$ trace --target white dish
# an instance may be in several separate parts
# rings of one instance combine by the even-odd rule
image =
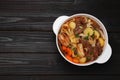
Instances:
[[[76,15],[68,16],[61,16],[57,18],[53,24],[53,32],[55,33],[56,37],[56,44],[59,51],[63,58],[72,64],[79,66],[87,66],[92,64],[97,63],[101,64],[107,62],[110,58],[112,54],[112,49],[108,42],[108,35],[105,27],[100,20],[93,16],[88,14],[74,14]],[[92,19],[98,23],[103,31],[106,39],[105,41],[105,45],[103,49],[103,51],[99,57],[95,60],[91,62],[83,64],[79,64],[75,63],[72,62],[67,59],[66,58],[61,51],[58,45],[58,41],[57,36],[59,31],[62,24],[70,18],[76,16],[86,16]]]

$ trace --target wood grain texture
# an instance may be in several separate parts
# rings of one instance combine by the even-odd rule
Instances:
[[[26,41],[25,39],[25,41],[21,39],[21,41],[20,39],[21,44],[16,44],[20,42],[19,41],[19,38],[17,38],[18,40],[14,41],[14,40],[12,41],[17,43],[12,43],[17,45],[14,48],[14,45],[8,41],[10,43],[6,43],[6,40],[4,44],[9,44],[10,46],[3,47],[5,46],[3,46],[1,51],[0,58],[0,74],[3,75],[15,74],[18,75],[27,75],[48,74],[71,74],[76,75],[74,74],[87,75],[92,75],[90,74],[97,75],[118,75],[120,74],[119,63],[119,48],[115,48],[117,47],[115,46],[120,44],[119,37],[114,35],[118,35],[120,33],[109,33],[109,38],[110,46],[111,45],[113,50],[113,54],[110,60],[105,64],[101,65],[95,64],[91,66],[87,67],[77,67],[70,64],[62,58],[56,48],[52,49],[52,47],[48,47],[48,49],[46,49],[47,47],[48,46],[43,44],[44,46],[44,48],[42,49],[39,47],[34,48],[32,47],[21,46],[22,42],[24,45],[28,45]],[[38,41],[42,43],[43,42],[47,44],[48,42],[52,44],[50,46],[55,43],[54,40],[48,41],[43,40],[39,40],[39,37],[38,40],[32,40],[29,38],[30,43],[28,44],[34,46],[39,46],[31,43],[39,42]],[[11,35],[15,35],[19,36],[24,34],[25,36],[25,33],[21,33],[17,34],[13,34]],[[28,35],[28,31],[26,34],[27,35]],[[36,38],[37,37],[33,38],[36,39]],[[55,44],[54,47],[56,47]],[[113,65],[115,66],[110,66]],[[22,35],[21,37],[22,39]],[[32,48],[32,50],[30,49]],[[41,37],[42,39],[42,36]],[[113,41],[115,42],[112,42]],[[6,50],[8,51],[5,51]]]
[[[119,59],[120,54],[119,56],[119,54],[114,54],[109,61],[105,64],[100,64],[102,65],[95,64],[88,67],[79,67],[72,65],[63,59],[59,53],[54,54],[50,54],[34,53],[35,54],[27,53],[16,53],[18,54],[14,53],[1,53],[0,58],[0,75],[48,75],[50,74],[55,75],[53,74],[62,75],[67,74],[74,75],[78,74],[79,75],[95,75],[95,76],[97,75],[102,76],[102,75],[106,76],[113,75],[119,75],[120,73],[119,67],[120,63],[116,61],[120,60]],[[115,66],[110,66],[113,65]]]
[[[107,1],[109,0],[0,0],[0,80],[49,80],[49,79],[53,80],[57,79],[58,80],[64,79],[65,80],[67,79],[72,80],[94,80],[109,79],[113,80],[116,79],[120,79],[120,68],[119,70],[120,65],[119,60],[120,62],[120,57],[119,59],[120,53],[120,46],[119,48],[120,42],[120,23],[119,19],[120,15],[120,5],[119,1],[115,0]],[[63,59],[61,55],[59,53],[56,46],[55,40],[55,36],[52,30],[52,25],[55,19],[60,16],[63,15],[67,15],[69,16],[77,13],[87,13],[95,16],[101,20],[105,26],[108,32],[109,38],[109,42],[112,48],[113,53],[112,56],[108,62],[104,64],[98,65],[100,64],[96,64],[86,67],[79,67],[72,65]]]
[[[19,31],[1,31],[0,34],[0,52],[41,52],[46,53],[44,52],[49,53],[54,53],[58,52],[55,39],[55,36],[53,32],[39,32],[35,31],[30,32],[26,31],[28,32],[23,31],[25,32],[21,31],[23,32]],[[120,47],[116,48],[116,45],[119,45],[120,43],[119,39],[120,41],[120,33],[110,33],[108,34],[109,36],[109,40],[111,47],[112,45],[112,47],[114,51],[114,48],[117,53],[118,51],[117,49]]]
[[[43,80],[49,80],[50,79],[55,80],[55,79],[59,80],[63,79],[68,80],[66,79],[73,80],[73,78],[76,80],[81,80],[79,79],[86,80],[94,80],[98,79],[96,80],[107,79],[114,80],[115,79],[119,79],[119,77],[117,76],[101,76],[103,77],[99,76],[93,76],[95,75],[89,76],[75,76],[71,75],[73,76],[68,75],[64,76],[60,76],[56,75],[57,76],[48,75],[44,76],[43,75],[39,76],[4,76],[0,77],[1,79],[6,80],[10,79],[13,80],[40,80],[38,79]],[[87,78],[86,79],[86,77],[87,77]]]
[[[118,7],[119,5],[120,4],[114,1],[109,1],[109,4],[107,4],[107,1],[101,0],[86,0],[88,1],[82,0],[62,0],[58,1],[54,0],[34,0],[14,0],[8,1],[10,0],[4,0],[6,1],[1,0],[0,3],[0,30],[3,31],[3,30],[6,31],[34,31],[32,30],[37,31],[52,31],[52,24],[55,19],[59,16],[64,15],[68,15],[68,16],[73,14],[80,13],[88,13],[93,15],[100,19],[104,24],[108,30],[108,31],[112,31],[119,32],[119,17],[120,12],[119,10],[120,8]],[[111,27],[114,26],[114,29]],[[44,28],[45,27],[47,28]]]
[[[16,32],[17,31],[10,32],[2,31],[0,35],[1,35],[0,38],[1,44],[0,42],[1,47],[0,48],[1,48],[0,52],[53,52],[53,53],[57,51],[55,41],[55,35],[54,35],[52,31],[52,33],[50,32],[20,32],[22,31]]]

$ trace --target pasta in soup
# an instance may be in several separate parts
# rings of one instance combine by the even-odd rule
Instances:
[[[96,60],[101,54],[103,50],[105,39],[103,32],[103,31],[97,23],[93,20],[88,17],[84,16],[77,16],[73,17],[69,19],[65,22],[62,25],[60,29],[57,38],[58,36],[58,44],[60,48],[60,49],[66,58],[71,61],[75,63],[83,64],[86,63]]]

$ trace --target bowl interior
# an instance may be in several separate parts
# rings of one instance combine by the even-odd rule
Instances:
[[[104,25],[103,24],[100,20],[93,16],[88,14],[76,14],[69,17],[69,18],[60,25],[62,28],[62,24],[64,24],[64,22],[65,22],[71,18],[79,16],[85,16],[91,19],[97,23],[103,31],[103,33],[105,37],[105,41],[102,53],[101,52],[101,56],[100,54],[99,57],[95,60],[87,63],[81,64],[80,63],[78,64],[68,60],[63,54],[61,50],[60,49],[59,45],[58,44],[58,33],[56,36],[56,41],[57,47],[59,51],[63,58],[72,64],[79,66],[87,66],[92,64],[96,62],[98,58],[100,58],[103,53],[104,55],[104,49],[105,51],[108,41],[108,35]],[[59,29],[58,32],[60,29],[59,27]]]

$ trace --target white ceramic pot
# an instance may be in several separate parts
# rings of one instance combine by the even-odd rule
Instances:
[[[77,14],[70,16],[61,16],[56,19],[53,24],[53,32],[55,33],[56,37],[56,44],[59,51],[63,58],[72,64],[79,66],[87,66],[92,64],[97,63],[101,64],[107,62],[110,58],[112,53],[112,49],[109,44],[108,41],[108,35],[105,27],[100,20],[93,16],[89,14],[79,13],[81,14]],[[105,36],[106,41],[105,39],[105,45],[103,49],[103,51],[99,57],[95,60],[94,61],[83,64],[79,64],[69,61],[63,54],[60,49],[58,45],[58,41],[57,37],[58,39],[57,35],[58,37],[58,33],[60,29],[60,28],[64,22],[73,17],[75,17],[76,16],[84,16],[88,17],[93,20],[97,22],[103,31]]]

